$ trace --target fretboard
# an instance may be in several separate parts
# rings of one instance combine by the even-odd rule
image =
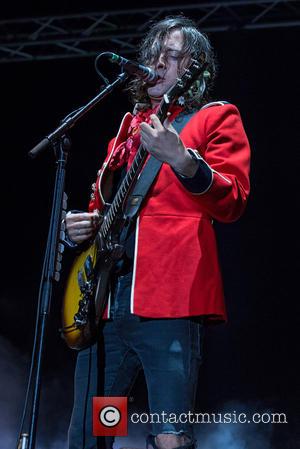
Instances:
[[[145,162],[149,153],[141,144],[133,161],[117,192],[109,209],[103,220],[102,224],[100,228],[100,232],[103,238],[106,239],[111,229],[117,218],[122,215],[122,211],[123,205],[129,193],[135,184],[138,177],[141,172]],[[156,113],[159,119],[163,122],[167,116],[170,105],[164,98],[160,104],[158,111]]]

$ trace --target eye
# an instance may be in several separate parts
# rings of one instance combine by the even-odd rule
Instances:
[[[182,59],[182,57],[180,53],[178,52],[180,51],[175,50],[173,51],[169,51],[167,54],[167,58],[170,60],[177,61],[181,59]]]

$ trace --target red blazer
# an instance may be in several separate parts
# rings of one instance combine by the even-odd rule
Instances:
[[[213,224],[213,219],[223,222],[231,222],[237,220],[244,211],[249,191],[249,175],[250,153],[249,143],[237,108],[230,104],[222,104],[202,109],[194,115],[182,131],[180,135],[185,147],[196,149],[210,166],[213,172],[213,181],[208,190],[201,194],[193,194],[186,190],[168,164],[164,164],[145,201],[136,224],[135,254],[131,300],[131,312],[144,317],[162,318],[171,317],[184,317],[205,315],[208,320],[226,320],[226,314],[222,283]],[[111,172],[106,167],[115,148],[127,138],[127,131],[132,115],[127,113],[123,119],[117,137],[110,142],[107,155],[102,167],[99,171],[93,197],[89,206],[90,211],[102,208],[107,188],[111,181]]]

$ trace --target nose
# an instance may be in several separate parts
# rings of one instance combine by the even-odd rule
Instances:
[[[165,56],[162,52],[159,56],[156,66],[157,70],[159,68],[164,68],[166,67],[166,63]]]

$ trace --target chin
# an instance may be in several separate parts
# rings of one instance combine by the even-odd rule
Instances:
[[[167,89],[163,88],[155,89],[157,88],[151,88],[149,89],[148,90],[148,94],[151,99],[151,97],[158,98],[162,98],[165,93],[166,93]]]

